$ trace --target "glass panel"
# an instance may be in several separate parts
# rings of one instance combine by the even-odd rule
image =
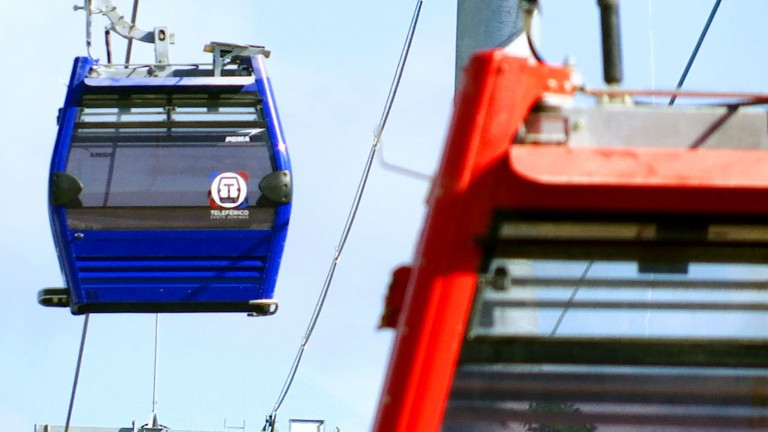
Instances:
[[[268,135],[265,129],[249,130],[214,130],[170,131],[151,130],[106,132],[97,130],[78,130],[73,140],[67,171],[83,183],[84,189],[81,198],[83,206],[208,206],[212,175],[223,172],[243,172],[248,174],[250,187],[248,193],[249,202],[255,203],[259,196],[257,185],[260,179],[273,171]]]
[[[238,228],[270,227],[274,216],[274,204],[260,197],[258,182],[274,170],[270,138],[257,109],[252,107],[227,107],[223,112],[202,107],[184,108],[84,108],[73,138],[66,171],[81,181],[84,186],[79,202],[69,206],[69,224],[71,229],[162,228],[193,228],[197,227]],[[153,123],[180,126],[176,127],[149,127]],[[185,115],[194,115],[197,123],[186,121]]]
[[[497,255],[488,257],[486,270],[480,275],[473,309],[445,415],[442,432],[673,431],[733,431],[762,430],[768,422],[768,281],[766,227],[755,223],[733,224],[729,222],[662,225],[650,220],[635,223],[608,221],[602,231],[600,221],[558,221],[551,218],[540,223],[534,220],[499,224],[499,242],[490,249]]]
[[[260,114],[252,107],[183,107],[159,105],[152,107],[127,107],[123,108],[113,107],[88,108],[82,113],[80,121],[90,125],[118,122],[128,123],[133,122],[159,122],[170,120],[179,122],[186,121],[220,120],[233,121],[252,121],[261,120]]]
[[[494,367],[471,365],[461,365],[456,373],[442,432],[611,432],[736,431],[763,430],[768,418],[768,411],[760,398],[765,397],[766,370],[727,369],[714,371],[709,369],[683,368],[630,369],[611,367],[532,365],[498,365]]]
[[[684,337],[767,338],[768,316],[768,265],[736,263],[686,263],[684,272],[654,273],[645,272],[641,263],[624,261],[530,260],[499,258],[491,261],[491,271],[483,277],[478,289],[476,311],[473,317],[469,337],[515,335],[605,337],[648,337],[661,338]]]

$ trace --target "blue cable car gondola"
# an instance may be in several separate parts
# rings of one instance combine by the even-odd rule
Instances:
[[[69,306],[73,314],[101,312],[247,312],[262,316],[276,312],[273,294],[287,232],[291,207],[291,167],[269,79],[263,64],[266,51],[260,47],[214,44],[206,47],[215,54],[213,66],[169,66],[113,67],[88,57],[76,57],[63,109],[58,118],[59,129],[52,157],[49,211],[55,244],[67,285],[65,289],[43,289],[37,300],[46,306]]]

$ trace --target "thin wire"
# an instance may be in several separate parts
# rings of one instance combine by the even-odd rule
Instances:
[[[132,38],[128,38],[127,46],[126,50],[125,65],[130,64],[130,60],[132,51],[133,40]],[[131,24],[136,25],[139,4],[139,0],[134,0],[131,20]]]
[[[92,58],[91,52],[92,40],[92,12],[91,14],[92,6],[92,0],[85,0],[84,4],[86,15],[86,46],[88,57]]]
[[[655,47],[654,43],[653,22],[653,4],[652,0],[648,0],[649,27],[649,42],[650,54],[651,82],[651,86],[652,90],[656,90],[655,74]],[[656,106],[656,96],[652,96],[652,104]]]
[[[400,56],[379,123],[374,136],[374,140],[364,167],[362,176],[360,180],[344,227],[332,261],[307,328],[285,382],[280,393],[263,429],[274,431],[277,414],[292,385],[305,350],[315,328],[331,285],[336,268],[351,231],[369,176],[372,167],[376,152],[380,145],[381,138],[393,105],[411,46],[421,9],[423,0],[418,0],[413,15]]]
[[[655,72],[655,52],[653,28],[653,0],[648,0],[649,28],[650,59],[651,75],[651,86],[652,90],[656,91]],[[646,310],[646,314],[644,320],[644,334],[646,338],[649,334],[649,332],[651,313],[650,307]],[[648,287],[647,298],[649,304],[652,298],[653,287]],[[656,106],[656,96],[652,96],[652,104]]]
[[[551,331],[549,336],[552,337],[556,335],[565,316],[568,312],[570,310],[570,306],[573,302],[582,285],[581,282],[583,282],[595,261],[590,261],[585,268],[582,274],[578,280],[576,285],[573,290],[566,304],[566,306],[561,312],[556,322]]]
[[[86,313],[84,320],[82,333],[75,374],[72,389],[69,405],[67,416],[65,424],[64,432],[69,432],[70,423],[73,411],[75,398],[82,362],[89,320],[90,315]]]
[[[152,406],[152,413],[156,413],[157,399],[157,374],[158,352],[159,330],[159,315],[157,312],[155,315],[155,326],[154,349],[153,374]]]
[[[717,12],[722,0],[716,0],[714,5],[706,22],[692,53],[676,87],[676,90],[681,89],[684,83],[696,57],[710,27]],[[669,106],[673,105],[676,99],[676,96],[672,96],[668,104]]]
[[[650,322],[652,311],[651,306],[652,299],[653,287],[649,287],[647,294],[647,301],[649,305],[646,312],[644,319],[644,336],[648,338],[650,331]]]
[[[728,105],[725,112],[715,121],[699,136],[687,147],[691,149],[696,149],[700,147],[719,129],[735,115],[739,108],[739,105]]]

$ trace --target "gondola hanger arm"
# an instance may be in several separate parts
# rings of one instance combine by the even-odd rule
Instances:
[[[139,41],[154,44],[155,50],[156,63],[161,65],[165,64],[169,64],[168,45],[174,43],[175,35],[169,32],[166,27],[155,27],[153,31],[147,31],[138,27],[133,23],[129,21],[121,14],[110,0],[97,0],[96,5],[90,0],[85,0],[83,7],[75,5],[74,10],[85,10],[89,17],[88,26],[90,26],[90,15],[95,14],[101,14],[107,17],[111,23],[109,29],[126,39]]]
[[[96,13],[100,13],[106,16],[109,20],[111,24],[110,29],[119,35],[127,39],[133,39],[148,43],[155,43],[155,37],[154,33],[143,30],[139,28],[134,24],[125,19],[123,15],[120,14],[110,0],[100,0],[101,8],[91,12]]]

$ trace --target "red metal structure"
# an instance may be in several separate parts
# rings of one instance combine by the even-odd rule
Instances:
[[[374,428],[378,432],[558,430],[535,426],[547,423],[581,425],[586,430],[622,425],[680,428],[716,426],[736,431],[766,425],[768,383],[768,345],[763,337],[739,332],[709,334],[701,320],[693,337],[690,328],[649,334],[647,316],[645,335],[619,331],[620,320],[611,328],[614,311],[682,311],[675,320],[700,312],[765,313],[762,264],[768,262],[768,152],[759,149],[765,139],[765,111],[746,112],[739,107],[765,99],[729,95],[723,107],[659,108],[610,103],[624,96],[606,91],[596,97],[610,102],[583,109],[571,107],[578,90],[569,69],[511,55],[500,49],[475,54],[464,74],[442,160],[431,191],[425,225],[407,281],[403,306],[396,321],[397,334]],[[612,291],[664,284],[697,300],[736,286],[755,291],[746,299],[733,300],[726,294],[711,302],[601,298],[599,292],[581,303],[571,284],[582,283],[595,262],[637,264],[636,280],[610,275],[594,281]],[[552,330],[489,329],[476,324],[484,307],[496,307],[484,291],[495,285],[514,293],[496,303],[524,311],[537,327],[552,327],[541,311],[547,307],[561,313]],[[680,281],[696,263],[756,266],[762,270],[741,278],[725,280],[711,272],[692,281]],[[558,335],[563,316],[578,309],[604,314],[600,322],[609,328],[592,331],[589,317]],[[564,282],[541,274],[541,259],[560,270],[576,259],[587,268]],[[519,285],[508,275],[509,262],[527,267]],[[521,297],[513,292],[522,285],[539,287]],[[547,283],[565,294],[545,297]],[[560,405],[548,411],[540,407],[554,401]],[[723,388],[734,389],[731,396],[723,396]]]

